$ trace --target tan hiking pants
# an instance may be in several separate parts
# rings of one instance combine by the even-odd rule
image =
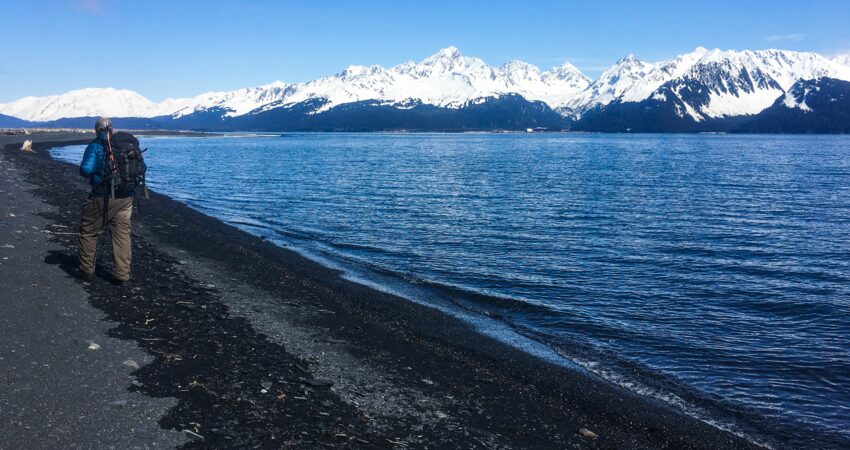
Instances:
[[[131,229],[132,197],[127,198],[109,199],[107,208],[106,223],[109,227],[112,238],[114,269],[113,275],[117,280],[129,281],[132,256],[131,251]],[[104,199],[100,197],[92,197],[87,200],[83,208],[79,233],[79,257],[80,271],[90,274],[94,272],[98,237],[103,228],[104,220],[103,213]]]

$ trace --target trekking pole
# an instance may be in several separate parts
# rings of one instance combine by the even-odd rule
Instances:
[[[142,184],[143,194],[145,199],[150,199],[149,192],[146,183],[146,179],[144,175],[142,177]],[[146,152],[149,148],[145,148],[145,149],[141,151],[142,154]]]
[[[117,171],[117,167],[111,145],[110,132],[108,129],[106,133],[108,159],[110,163],[110,192],[113,199],[115,198],[115,184],[114,176]],[[108,213],[109,193],[104,193],[103,211],[102,214],[103,215],[102,228],[106,227]]]
[[[141,217],[142,215],[142,211],[141,202],[139,199],[138,200],[134,194],[133,199],[139,212],[139,216]]]
[[[106,135],[107,139],[108,152],[111,168],[112,173],[110,179],[110,183],[111,195],[114,200],[115,197],[115,173],[118,171],[117,164],[115,161],[114,154],[111,145],[110,133],[108,130]]]

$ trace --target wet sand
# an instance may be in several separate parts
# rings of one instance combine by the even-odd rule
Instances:
[[[90,304],[114,325],[105,332],[109,337],[132,343],[150,356],[150,361],[133,371],[125,386],[129,392],[174,402],[156,421],[163,430],[183,431],[187,447],[512,448],[756,448],[750,442],[685,415],[655,401],[626,392],[599,379],[543,361],[476,332],[470,326],[436,310],[344,280],[339,273],[198,212],[167,197],[153,193],[150,200],[141,200],[142,212],[134,211],[132,285],[117,288],[108,282],[111,259],[107,237],[102,237],[95,281],[82,285]],[[45,203],[48,211],[33,213],[49,221],[48,227],[76,230],[87,187],[74,166],[50,160],[45,149],[81,140],[79,135],[27,135],[36,142],[34,155],[18,151],[23,137],[0,137],[5,159],[32,184],[25,188]],[[76,267],[74,234],[44,234],[59,248],[43,268],[67,281]],[[63,298],[47,299],[44,309],[58,308]],[[11,425],[0,423],[0,435],[5,435]],[[100,361],[92,366],[93,373],[105,369]],[[71,416],[67,428],[78,426]],[[3,277],[13,275],[3,266]],[[51,332],[31,327],[31,332]]]

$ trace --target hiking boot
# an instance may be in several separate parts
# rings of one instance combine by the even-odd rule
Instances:
[[[129,285],[130,281],[129,279],[127,280],[120,279],[113,276],[111,279],[111,283],[115,285],[120,287]]]
[[[93,277],[93,273],[87,272],[80,270],[78,270],[77,275],[82,281],[87,282],[91,282]]]

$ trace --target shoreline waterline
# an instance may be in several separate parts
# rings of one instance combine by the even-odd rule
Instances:
[[[615,367],[605,367],[600,360],[583,360],[552,343],[522,333],[516,325],[505,320],[492,316],[490,312],[462,304],[465,299],[477,298],[476,302],[497,301],[519,301],[514,298],[499,297],[491,293],[469,291],[467,287],[442,285],[437,282],[426,280],[411,280],[399,273],[379,273],[355,262],[347,261],[340,255],[335,255],[330,251],[324,255],[300,246],[293,242],[252,233],[251,227],[240,227],[238,223],[230,224],[263,238],[283,248],[295,251],[300,255],[333,270],[339,271],[341,278],[435,310],[468,324],[481,334],[544,361],[601,381],[629,393],[653,399],[720,430],[732,433],[754,444],[773,449],[769,437],[750,434],[730,417],[717,409],[713,412],[659,386],[653,386],[626,375]]]

